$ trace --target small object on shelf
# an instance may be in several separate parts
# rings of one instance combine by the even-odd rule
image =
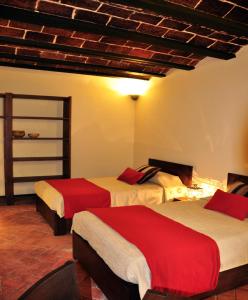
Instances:
[[[31,138],[38,138],[40,134],[38,133],[28,133],[28,137]]]
[[[17,138],[21,138],[25,136],[25,131],[23,130],[12,130],[12,137]]]

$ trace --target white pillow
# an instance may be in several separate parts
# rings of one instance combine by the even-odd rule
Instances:
[[[163,172],[158,172],[157,174],[150,179],[148,180],[151,182],[159,185],[163,187],[164,187],[183,186],[185,186],[184,185],[179,177],[174,175]]]

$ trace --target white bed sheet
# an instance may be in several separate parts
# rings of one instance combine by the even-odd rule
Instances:
[[[103,177],[99,178],[94,178],[86,179],[109,191],[111,196],[111,206],[122,206],[138,204],[161,204],[164,200],[164,189],[160,186],[156,184],[148,182],[141,185],[136,184],[134,185],[130,185],[118,180],[114,177]],[[35,183],[34,188],[37,195],[47,204],[49,208],[57,212],[58,215],[62,218],[64,215],[64,203],[62,194],[45,181],[39,181]]]
[[[159,205],[146,205],[154,210],[214,239],[219,247],[220,253],[221,265],[220,272],[229,269],[248,263],[248,220],[242,221],[233,218],[220,213],[205,209],[202,209],[207,200],[198,200],[189,202],[169,202]],[[151,288],[150,283],[150,270],[144,256],[137,247],[130,243],[94,215],[88,212],[81,212],[74,215],[72,229],[89,243],[103,259],[116,275],[126,281],[138,284],[141,298],[143,297],[147,289]]]

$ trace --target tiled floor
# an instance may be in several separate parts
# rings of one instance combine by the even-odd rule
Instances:
[[[40,278],[52,270],[61,265],[66,261],[72,259],[72,253],[71,236],[69,235],[54,237],[50,228],[39,214],[35,210],[34,205],[17,205],[13,206],[0,206],[0,300],[16,300],[18,296]],[[78,263],[77,266],[77,273],[82,299],[102,299],[103,295],[95,286],[91,287],[91,280]]]
[[[34,205],[16,205],[14,206],[0,206],[0,300],[16,300],[18,296],[40,278],[66,261],[72,259],[72,252],[71,237],[69,234],[64,236],[53,236],[51,229],[39,214],[35,210]],[[88,299],[101,300],[106,299],[79,264],[77,264],[77,270],[78,282],[83,300],[90,300]],[[247,286],[221,294],[221,295],[209,298],[209,300],[248,300],[248,284]]]

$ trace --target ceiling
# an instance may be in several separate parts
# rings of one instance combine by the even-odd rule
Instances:
[[[217,59],[233,59],[241,47],[248,44],[248,0],[242,0],[108,0],[34,0],[0,0],[0,65],[4,66],[104,76],[126,77],[144,79],[149,79],[153,76],[158,77],[164,77],[170,69],[182,69],[186,71],[193,70],[200,60],[208,56]]]

